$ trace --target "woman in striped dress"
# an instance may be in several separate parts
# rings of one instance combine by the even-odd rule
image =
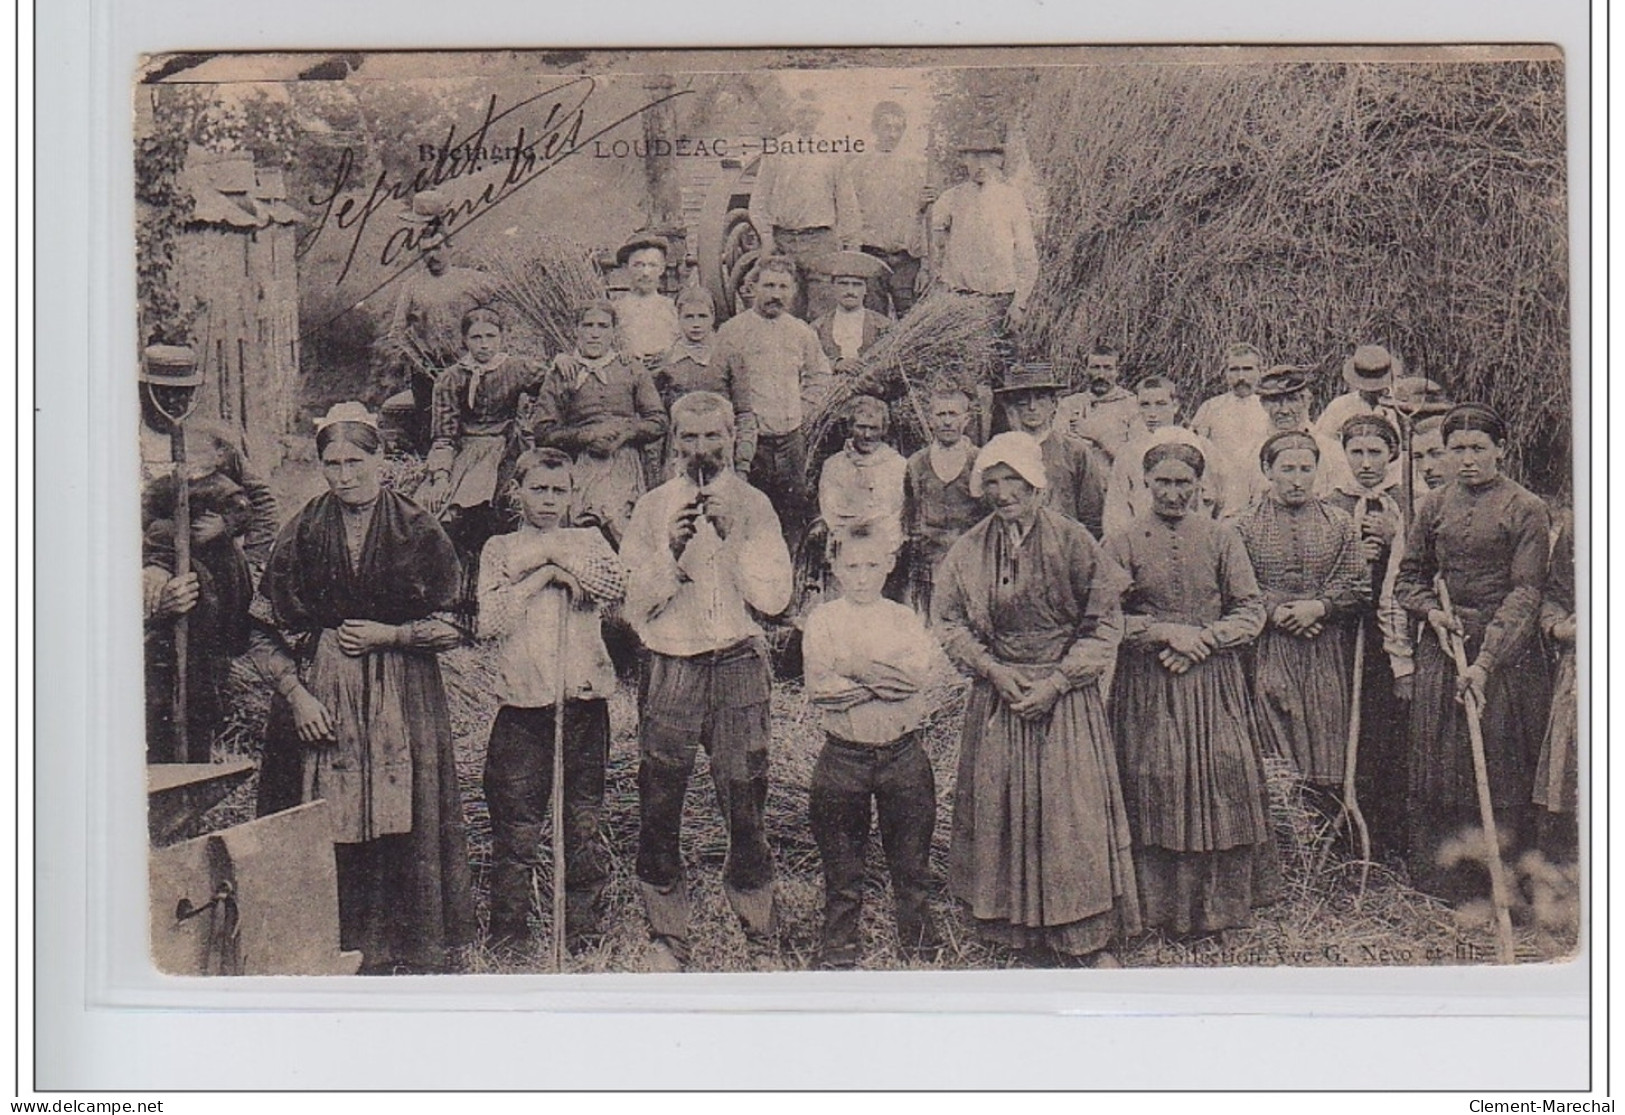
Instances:
[[[1260,462],[1271,489],[1259,506],[1237,524],[1262,593],[1267,625],[1256,647],[1253,693],[1267,752],[1287,755],[1310,787],[1342,786],[1350,709],[1350,669],[1354,632],[1371,594],[1360,537],[1350,515],[1314,496],[1321,459],[1318,443],[1307,433],[1290,431],[1274,434],[1260,449]]]

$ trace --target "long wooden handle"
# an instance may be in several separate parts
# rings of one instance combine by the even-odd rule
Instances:
[[[562,971],[565,950],[566,882],[565,878],[564,772],[565,713],[567,694],[567,678],[566,659],[568,626],[571,598],[567,588],[558,586],[559,601],[555,665],[557,679],[553,738],[551,812],[553,881],[552,896],[552,965],[555,973]]]
[[[1351,691],[1351,700],[1343,783],[1343,805],[1348,814],[1359,842],[1362,863],[1360,889],[1359,893],[1363,896],[1368,880],[1371,858],[1371,842],[1368,824],[1358,801],[1356,779],[1362,721],[1363,677],[1366,649],[1366,629],[1363,617],[1359,617],[1357,625]]]
[[[172,515],[172,528],[175,558],[174,577],[182,577],[191,571],[190,545],[191,541],[190,511],[186,448],[182,422],[176,421],[171,424],[171,457],[174,468],[174,507]],[[189,630],[188,615],[182,614],[176,618],[173,629],[173,643],[175,662],[172,715],[174,730],[174,751],[172,761],[182,763],[190,761],[189,720],[187,715],[189,702],[188,682]]]
[[[1491,890],[1496,922],[1497,958],[1499,963],[1510,964],[1515,961],[1515,950],[1510,920],[1509,895],[1489,786],[1478,696],[1470,689],[1465,692],[1463,702],[1468,725],[1480,817],[1487,847],[1486,861],[1491,877]],[[1459,676],[1465,677],[1469,668],[1462,636],[1453,630],[1449,634],[1449,645]],[[1453,625],[1457,622],[1444,577],[1440,575],[1434,580],[1445,618]]]

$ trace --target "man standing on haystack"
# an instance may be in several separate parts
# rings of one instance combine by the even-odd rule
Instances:
[[[797,538],[808,519],[806,419],[828,390],[832,370],[812,327],[788,313],[796,292],[796,265],[788,258],[778,256],[765,259],[756,267],[755,296],[751,309],[731,317],[718,331],[712,358],[732,382],[743,384],[757,420],[757,441],[753,456],[739,461],[754,486],[766,492],[778,509],[788,537]]]
[[[1115,347],[1098,342],[1085,357],[1085,388],[1060,400],[1056,422],[1059,427],[1073,436],[1085,438],[1099,445],[1109,459],[1114,460],[1122,447],[1134,436],[1140,415],[1139,404],[1136,394],[1120,385],[1120,354]]]
[[[861,213],[861,229],[856,238],[860,250],[887,265],[884,277],[870,292],[869,307],[884,313],[889,308],[893,318],[902,319],[914,303],[926,251],[925,214],[936,199],[936,191],[929,185],[926,159],[897,150],[908,126],[907,112],[899,103],[887,100],[876,105],[872,117],[875,147],[849,159],[842,170]]]
[[[1010,429],[1028,434],[1040,443],[1047,482],[1042,496],[1050,509],[1085,526],[1098,541],[1101,537],[1108,472],[1105,455],[1091,442],[1065,434],[1055,423],[1058,395],[1063,388],[1048,363],[1032,362],[1010,368],[994,396],[1004,408]]]
[[[979,296],[993,302],[1007,331],[1020,327],[1038,277],[1038,259],[1030,212],[1022,192],[1004,179],[1005,142],[990,133],[979,133],[958,146],[969,180],[947,190],[932,206],[929,271],[933,284],[954,292]]]
[[[678,458],[675,476],[639,500],[620,557],[630,572],[623,612],[651,655],[639,719],[642,757],[638,776],[640,827],[637,865],[653,946],[648,965],[655,971],[680,971],[688,961],[689,902],[679,839],[683,804],[698,748],[706,749],[729,842],[723,877],[725,895],[741,921],[756,967],[765,971],[778,966],[773,858],[765,836],[771,675],[763,632],[751,613],[774,616],[788,608],[792,586],[791,562],[771,500],[734,471],[734,412],[725,397],[698,390],[679,398],[671,408],[672,436]]]
[[[749,220],[760,238],[760,257],[764,260],[777,253],[795,261],[802,286],[791,309],[803,322],[820,316],[831,308],[834,300],[828,284],[814,278],[807,266],[813,256],[843,248],[856,237],[860,208],[837,155],[802,152],[798,141],[814,139],[823,114],[815,91],[808,89],[801,93],[793,110],[791,131],[777,140],[778,150],[764,153],[748,209]]]

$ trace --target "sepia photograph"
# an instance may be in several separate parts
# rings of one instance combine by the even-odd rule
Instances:
[[[1560,49],[1535,46],[1086,47],[178,53],[145,57],[133,85],[139,481],[111,497],[141,516],[141,554],[123,576],[143,625],[150,963],[173,976],[468,975],[1036,969],[1419,967],[1573,963],[1580,954],[1589,746],[1579,726],[1575,541],[1591,524],[1576,494],[1571,313],[1566,69]]]

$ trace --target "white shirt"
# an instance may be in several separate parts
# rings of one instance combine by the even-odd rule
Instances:
[[[864,522],[891,532],[890,537],[900,540],[907,461],[893,447],[883,444],[867,455],[856,454],[849,443],[845,449],[827,459],[820,473],[819,496],[820,514],[831,531],[850,528]]]
[[[921,725],[934,706],[927,688],[933,679],[950,671],[945,654],[916,611],[884,598],[862,606],[840,597],[817,606],[808,614],[802,639],[807,696],[818,709],[823,730],[848,742],[878,745],[890,743]],[[874,696],[849,708],[833,708],[819,699],[844,694],[859,684],[852,675],[876,663],[898,668],[917,689],[900,701]]]
[[[848,360],[856,360],[861,350],[865,317],[865,308],[861,306],[853,311],[839,307],[835,309],[831,321],[832,335],[843,359]]]
[[[950,289],[986,294],[1014,294],[1023,304],[1037,283],[1038,260],[1030,213],[1021,191],[1004,180],[990,177],[982,186],[966,181],[944,192],[932,208],[931,228],[947,234],[938,279]]]
[[[738,520],[728,539],[720,539],[711,523],[704,519],[677,561],[669,547],[669,524],[681,507],[694,499],[699,490],[685,472],[645,494],[636,504],[622,547],[621,558],[630,571],[624,614],[649,651],[669,656],[690,657],[726,648],[763,632],[746,607],[768,616],[781,614],[791,601],[792,567],[776,513],[768,497],[727,469],[707,489],[731,495]]]
[[[545,533],[523,526],[517,532],[493,536],[482,550],[477,590],[480,636],[498,640],[498,674],[495,690],[501,704],[524,708],[549,707],[557,702],[559,662],[558,625],[565,594],[556,588],[541,588],[538,580],[530,576],[527,554],[542,546],[555,547],[555,563],[582,583],[583,597],[571,600],[567,616],[563,666],[567,700],[608,699],[615,686],[615,672],[601,635],[600,605],[621,599],[625,584],[625,569],[599,530],[590,528],[562,528]]]
[[[617,348],[631,358],[638,361],[646,355],[663,354],[680,338],[680,321],[672,300],[658,293],[645,295],[631,291],[616,303],[618,324]]]

